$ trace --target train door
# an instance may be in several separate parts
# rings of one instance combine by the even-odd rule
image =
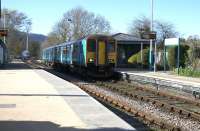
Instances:
[[[105,56],[106,58],[106,48],[105,41],[101,41],[101,39],[98,43],[98,64],[100,65],[104,65],[106,61]]]

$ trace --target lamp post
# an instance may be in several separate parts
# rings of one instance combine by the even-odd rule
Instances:
[[[70,24],[72,23],[72,19],[68,18],[63,20]],[[70,41],[72,36],[72,33],[68,34],[70,35],[68,41]],[[67,40],[67,36],[68,38],[67,33],[67,28],[66,31],[66,42]],[[69,24],[69,28],[70,30],[70,26]]]
[[[25,24],[27,25],[25,25],[26,35],[26,50],[29,51],[29,33],[31,29],[31,24],[33,24],[29,21],[28,20]]]
[[[153,3],[154,5],[153,0],[151,0],[151,22],[150,31],[153,32],[153,25],[154,11],[153,10],[154,8]],[[153,45],[152,47],[153,43],[153,39],[150,39],[150,70],[152,67],[152,62],[153,64],[152,60],[152,56],[153,52],[152,49],[153,51]],[[157,56],[156,51],[156,47],[157,49],[156,44],[156,38],[155,41],[154,46],[155,44],[154,51],[154,72],[156,72],[156,60],[157,62],[156,58],[156,54]]]
[[[7,13],[6,14],[6,9],[3,16],[3,29],[6,30],[6,15],[10,15]],[[4,43],[6,43],[6,36],[4,36],[3,39]]]
[[[152,33],[153,29],[153,0],[151,0],[151,21],[150,30]],[[152,42],[153,42],[151,38],[150,41],[150,62],[149,60],[150,64],[150,71],[152,68]]]

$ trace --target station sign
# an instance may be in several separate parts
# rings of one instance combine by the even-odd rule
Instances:
[[[156,38],[156,32],[154,31],[150,32],[143,32],[141,36],[142,39],[151,39],[155,40]]]
[[[0,36],[7,36],[8,34],[8,29],[0,29]]]
[[[179,38],[168,38],[167,40],[166,38],[164,44],[165,42],[165,46],[175,46],[173,45],[178,46],[179,44]]]

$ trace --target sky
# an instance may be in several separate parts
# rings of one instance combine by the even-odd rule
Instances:
[[[54,25],[62,18],[63,14],[73,8],[78,7],[82,7],[90,12],[94,12],[96,14],[104,16],[110,23],[112,28],[112,32],[115,33],[120,32],[124,33],[128,33],[129,28],[133,20],[138,17],[142,16],[152,17],[150,12],[151,8],[151,0],[2,0],[2,8],[6,8],[19,11],[25,13],[32,21],[32,28],[31,32],[41,34],[47,35],[50,31],[51,32]],[[174,24],[176,30],[180,33],[181,37],[187,37],[191,35],[200,35],[200,0],[154,0],[154,19]]]

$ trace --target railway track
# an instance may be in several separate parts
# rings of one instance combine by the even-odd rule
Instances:
[[[165,130],[178,131],[182,130],[180,128],[173,125],[165,122],[157,117],[151,115],[145,112],[141,111],[136,108],[132,107],[134,106],[129,106],[129,105],[123,102],[118,99],[113,98],[115,97],[108,96],[102,93],[96,91],[89,88],[88,89],[88,85],[84,85],[80,84],[78,86],[82,89],[87,92],[94,97],[99,100],[102,101],[106,102],[128,113],[130,113],[136,117],[138,117],[138,119],[142,119],[145,123],[149,125],[153,125],[160,129]]]
[[[122,82],[115,83],[111,83],[101,82],[96,84],[99,86],[105,88],[105,87],[113,91],[121,93],[123,95],[131,97],[131,98],[147,102],[149,102],[159,107],[167,110],[171,112],[172,113],[177,113],[186,117],[189,117],[197,120],[200,121],[200,102],[198,102],[193,100],[187,99],[169,94],[170,93],[165,93],[157,90],[149,89],[151,88],[146,88],[143,86],[135,85]]]
[[[135,100],[133,101],[139,101],[153,105],[171,114],[171,116],[177,116],[177,115],[181,118],[176,120],[179,120],[183,119],[187,121],[187,119],[192,119],[191,122],[193,124],[188,124],[193,126],[195,125],[199,126],[199,127],[194,128],[196,129],[191,128],[191,130],[200,130],[200,109],[200,103],[189,99],[185,99],[181,97],[176,96],[163,92],[156,90],[151,89],[141,85],[135,85],[125,82],[104,82],[104,81],[93,83],[88,83],[84,82],[79,79],[69,76],[66,77],[66,75],[62,73],[57,73],[56,75],[69,81],[70,81],[78,86],[100,101],[103,101],[119,108],[125,112],[132,114],[136,117],[143,120],[146,124],[157,126],[161,129],[168,130],[185,130],[190,129],[190,127],[186,128],[182,127],[180,123],[178,121],[178,124],[174,124],[173,122],[169,122],[162,118],[158,116],[152,115],[152,112],[145,111],[134,107],[134,104],[130,105],[129,101]],[[115,96],[111,95],[107,95],[109,94],[109,92],[114,92]],[[127,100],[123,100],[124,98],[122,97],[128,97],[128,102]],[[102,91],[100,90],[104,90],[108,91],[108,92]],[[92,87],[95,86],[95,88]]]

